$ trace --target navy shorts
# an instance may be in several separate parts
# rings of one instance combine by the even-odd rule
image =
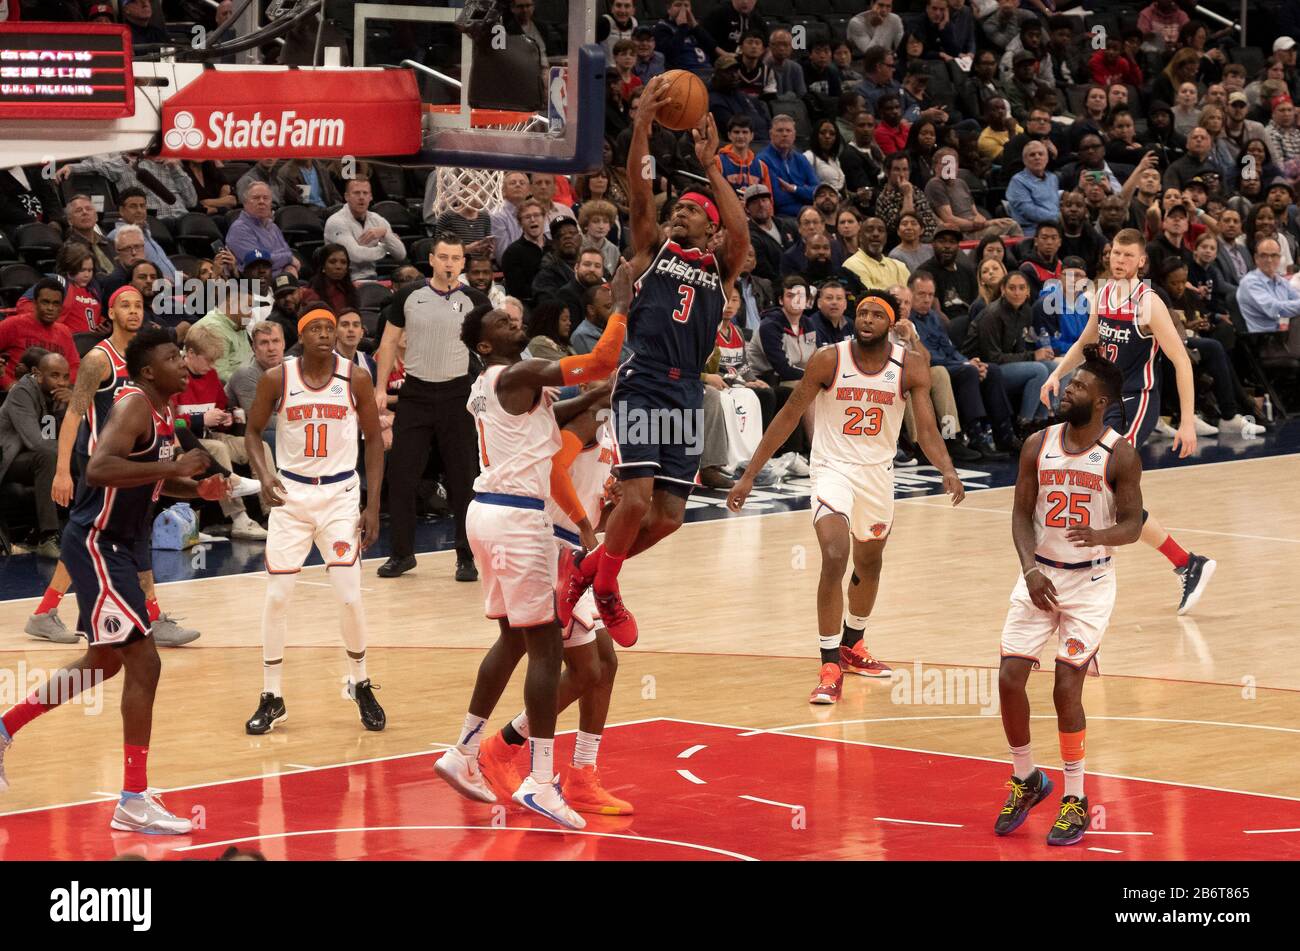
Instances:
[[[1118,405],[1111,404],[1108,409],[1104,421],[1106,425],[1113,429],[1136,448],[1141,448],[1154,429],[1160,417],[1161,403],[1159,389],[1154,387],[1150,390],[1133,393],[1125,393],[1122,398],[1123,410],[1122,416]]]
[[[140,561],[140,547],[135,541],[119,538],[69,522],[64,531],[61,543],[62,560],[71,578],[79,609],[78,629],[86,634],[90,644],[124,645],[151,631],[145,596],[137,575],[150,567],[148,538],[145,542],[146,561]]]
[[[618,371],[611,399],[612,419],[619,444],[620,463],[613,468],[620,480],[654,477],[656,485],[684,498],[688,496],[695,484],[703,447],[703,384],[698,374],[639,361],[634,356]]]

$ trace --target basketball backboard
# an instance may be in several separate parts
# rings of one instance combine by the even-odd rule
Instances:
[[[423,146],[419,158],[435,165],[568,173],[584,171],[601,164],[604,128],[605,50],[594,43],[597,0],[532,0],[534,23],[545,44],[545,57],[532,40],[502,27],[475,41],[455,29],[460,7],[359,2],[354,8],[353,64],[359,66],[405,66],[416,70],[424,103]]]

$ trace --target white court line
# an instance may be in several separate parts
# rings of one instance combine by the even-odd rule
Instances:
[[[1089,852],[1090,851],[1113,854],[1123,854],[1121,850],[1108,849],[1097,847],[1088,847]],[[1089,832],[1089,835],[1096,833]]]
[[[650,837],[612,833],[543,828],[495,826],[418,825],[414,826],[390,826],[325,829],[280,833],[270,833],[174,848],[169,851],[184,852],[271,839],[283,839],[307,836],[358,833],[418,831],[479,831],[496,832],[503,831],[611,838],[629,841],[660,844],[711,852],[744,861],[760,861],[756,858],[740,853],[700,844]]]
[[[722,724],[669,717],[663,717],[665,721],[717,728],[736,731],[738,736],[750,736],[765,733],[817,741],[824,741],[904,752],[988,762],[1006,765],[1006,759],[890,745],[862,741],[795,733],[782,733],[777,731],[793,727],[758,730],[733,724]],[[1098,772],[1089,770],[1089,775],[1182,788],[1189,788],[1300,803],[1300,797],[1208,786],[1199,784]],[[855,721],[826,721],[831,724]],[[900,719],[926,719],[921,717],[905,718]],[[931,719],[944,719],[939,716]]]
[[[739,798],[762,804],[771,805],[792,810],[801,810],[804,808],[802,805],[785,803],[748,795],[740,795]]]
[[[1090,836],[1097,835],[1126,836],[1153,836],[1155,833],[1143,831],[1099,831],[1088,829],[1086,834]]]
[[[107,797],[111,799],[120,799],[120,793],[113,793],[105,791],[95,790],[97,791],[93,791],[92,790],[93,794],[100,795]]]
[[[787,730],[804,729],[828,725],[861,724],[888,722],[973,719],[988,720],[992,718],[981,714],[969,715],[932,715],[820,721],[756,730],[741,734],[747,736],[763,733],[780,733]],[[1145,717],[1101,716],[1089,715],[1089,719],[1100,721],[1115,721],[1142,722],[1227,727],[1300,734],[1300,728],[1290,728],[1270,725],[1217,721]],[[1056,720],[1054,715],[1031,715],[1031,719]]]
[[[707,783],[700,779],[688,770],[683,769],[679,769],[675,771],[682,777],[695,784],[703,785]]]
[[[929,826],[952,828],[965,828],[962,824],[945,823],[884,817],[874,817],[874,821]]]
[[[455,744],[451,744],[439,743],[435,742],[428,745],[431,747],[438,748],[444,750],[450,749],[454,748]]]
[[[696,753],[706,748],[706,745],[696,745],[683,750],[681,753],[677,754],[677,758],[685,759],[689,758]]]
[[[1245,834],[1273,834],[1296,833],[1300,833],[1300,828],[1285,828],[1282,829],[1243,830]]]
[[[310,770],[314,767],[298,764],[286,763],[285,766],[289,768],[301,770]]]

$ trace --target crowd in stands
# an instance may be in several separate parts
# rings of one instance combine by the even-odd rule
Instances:
[[[1007,458],[1048,415],[1038,388],[1088,320],[1082,282],[1106,278],[1109,241],[1123,228],[1141,229],[1148,241],[1146,276],[1179,322],[1197,369],[1198,431],[1253,435],[1270,426],[1268,407],[1300,367],[1300,208],[1298,5],[1283,5],[1271,46],[1244,56],[1234,33],[1198,19],[1190,2],[1163,0],[1086,16],[1051,0],[859,0],[853,13],[811,30],[799,7],[743,0],[666,0],[655,17],[630,0],[611,0],[596,27],[609,56],[605,163],[581,176],[505,171],[500,205],[483,209],[458,201],[439,214],[430,169],[356,169],[326,161],[184,162],[133,154],[94,155],[59,167],[52,180],[37,165],[0,170],[1,272],[0,357],[7,400],[0,410],[0,480],[35,487],[34,543],[47,544],[58,518],[46,504],[50,445],[31,424],[64,407],[82,353],[108,331],[105,301],[127,283],[145,293],[151,320],[174,329],[190,361],[191,385],[177,405],[213,452],[239,468],[240,422],[261,374],[293,352],[299,310],[323,302],[340,314],[340,349],[375,376],[386,399],[385,439],[402,465],[388,470],[392,512],[465,511],[476,451],[461,393],[477,369],[454,329],[465,312],[482,304],[515,309],[527,323],[532,355],[555,358],[592,349],[611,311],[608,281],[629,247],[627,148],[644,84],[668,69],[687,69],[702,77],[724,146],[716,159],[748,214],[752,253],[733,289],[707,374],[701,483],[726,489],[737,457],[726,422],[742,389],[755,398],[765,425],[779,409],[816,349],[851,337],[856,298],[866,287],[889,288],[904,304],[898,339],[928,354],[941,433],[958,463]],[[676,195],[702,180],[690,135],[653,127],[656,202],[665,216]],[[125,0],[118,10],[138,43],[157,42],[151,0]],[[213,280],[259,279],[267,299],[206,296]],[[255,515],[230,502],[221,513],[236,537],[260,538]],[[513,26],[546,47],[530,0],[513,0]],[[900,439],[898,464],[916,464],[914,431]],[[412,553],[402,542],[385,569],[399,574]],[[474,570],[460,530],[458,578]],[[808,431],[794,434],[786,449],[807,455]],[[1179,411],[1170,379],[1165,390],[1166,417]],[[99,3],[80,6],[85,19],[106,16]],[[31,8],[77,9],[74,1]]]

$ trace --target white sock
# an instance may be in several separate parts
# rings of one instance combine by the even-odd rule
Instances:
[[[847,613],[844,622],[845,626],[854,631],[864,632],[870,616],[858,616],[851,613]]]
[[[517,733],[526,740],[529,738],[529,722],[526,712],[520,712],[511,722],[512,726]]]
[[[455,747],[469,759],[477,759],[479,746],[483,736],[483,729],[487,720],[467,712],[461,734]]]
[[[358,684],[368,679],[366,664],[366,657],[363,649],[359,657],[354,657],[352,652],[348,650],[349,679],[352,684]]]
[[[836,650],[841,644],[841,634],[838,632],[830,635],[819,635],[820,647],[823,650]]]
[[[601,734],[592,734],[578,730],[573,759],[573,766],[596,766],[598,750],[601,739]]]
[[[554,761],[554,738],[529,738],[530,758],[530,776],[536,783],[548,785],[555,780]]]
[[[1035,769],[1032,756],[1030,743],[1020,747],[1009,747],[1013,760],[1013,774],[1017,779],[1026,780],[1031,776]]]
[[[1064,796],[1074,796],[1080,799],[1084,798],[1084,759],[1063,763],[1065,782]]]
[[[335,566],[328,568],[327,574],[340,608],[340,631],[349,657],[349,675],[353,683],[359,683],[367,679],[365,659],[366,647],[366,625],[361,603],[361,565],[359,560],[350,566]]]
[[[287,614],[296,580],[296,573],[268,574],[262,621],[264,672],[264,691],[281,697],[281,679],[287,624]]]

